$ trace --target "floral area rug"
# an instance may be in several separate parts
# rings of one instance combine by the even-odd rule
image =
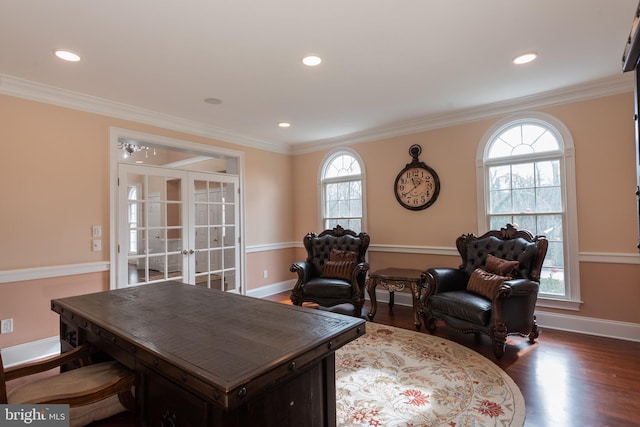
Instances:
[[[487,426],[524,426],[525,408],[523,396],[514,381],[500,368],[487,358],[465,347],[445,339],[426,334],[368,322],[365,335],[339,349],[336,353],[337,425],[341,427],[356,426],[472,427]]]

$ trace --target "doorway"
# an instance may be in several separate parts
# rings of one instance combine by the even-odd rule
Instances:
[[[242,153],[151,135],[116,129],[112,129],[111,163],[115,186],[112,192],[112,236],[111,289],[172,280],[219,290],[244,293],[244,265],[242,199],[240,195],[241,179]]]

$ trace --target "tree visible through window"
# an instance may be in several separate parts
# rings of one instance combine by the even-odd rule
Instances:
[[[484,166],[486,185],[486,213],[490,229],[499,229],[509,223],[538,235],[545,235],[549,242],[549,248],[542,269],[540,294],[559,297],[568,296],[568,291],[565,271],[566,235],[565,231],[566,213],[563,188],[564,175],[563,164],[564,154],[562,140],[558,132],[545,123],[534,121],[516,121],[504,127],[488,141],[485,151]]]
[[[323,225],[325,229],[333,229],[337,224],[346,229],[350,229],[358,233],[362,231],[363,221],[363,190],[362,169],[359,161],[354,154],[344,151],[340,151],[330,155],[324,163],[321,175],[322,193],[322,211]]]

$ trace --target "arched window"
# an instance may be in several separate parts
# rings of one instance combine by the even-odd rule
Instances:
[[[566,308],[576,308],[579,301],[579,280],[577,254],[577,221],[575,197],[575,170],[572,138],[567,128],[553,117],[537,113],[531,113],[520,117],[512,117],[497,124],[486,135],[478,153],[478,182],[484,184],[479,192],[479,228],[483,231],[487,229],[499,229],[509,223],[538,235],[545,235],[549,242],[549,248],[542,268],[540,294],[541,299],[571,302],[556,306]]]
[[[364,230],[365,226],[364,213],[364,170],[362,162],[355,151],[347,149],[341,149],[332,152],[326,157],[321,166],[320,177],[321,211],[322,225],[323,229],[333,229],[337,224],[346,229],[350,229],[358,233]]]

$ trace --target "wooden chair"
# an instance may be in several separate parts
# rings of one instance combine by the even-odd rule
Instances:
[[[135,374],[120,363],[113,361],[90,364],[91,346],[83,345],[72,350],[53,357],[5,369],[0,355],[0,404],[70,404],[70,426],[83,426],[97,420],[107,418],[125,410],[133,411],[135,406],[132,391],[135,381]],[[53,372],[39,375],[14,387],[7,387],[7,382],[36,374],[43,373],[67,364],[78,364],[78,368],[57,373]]]

